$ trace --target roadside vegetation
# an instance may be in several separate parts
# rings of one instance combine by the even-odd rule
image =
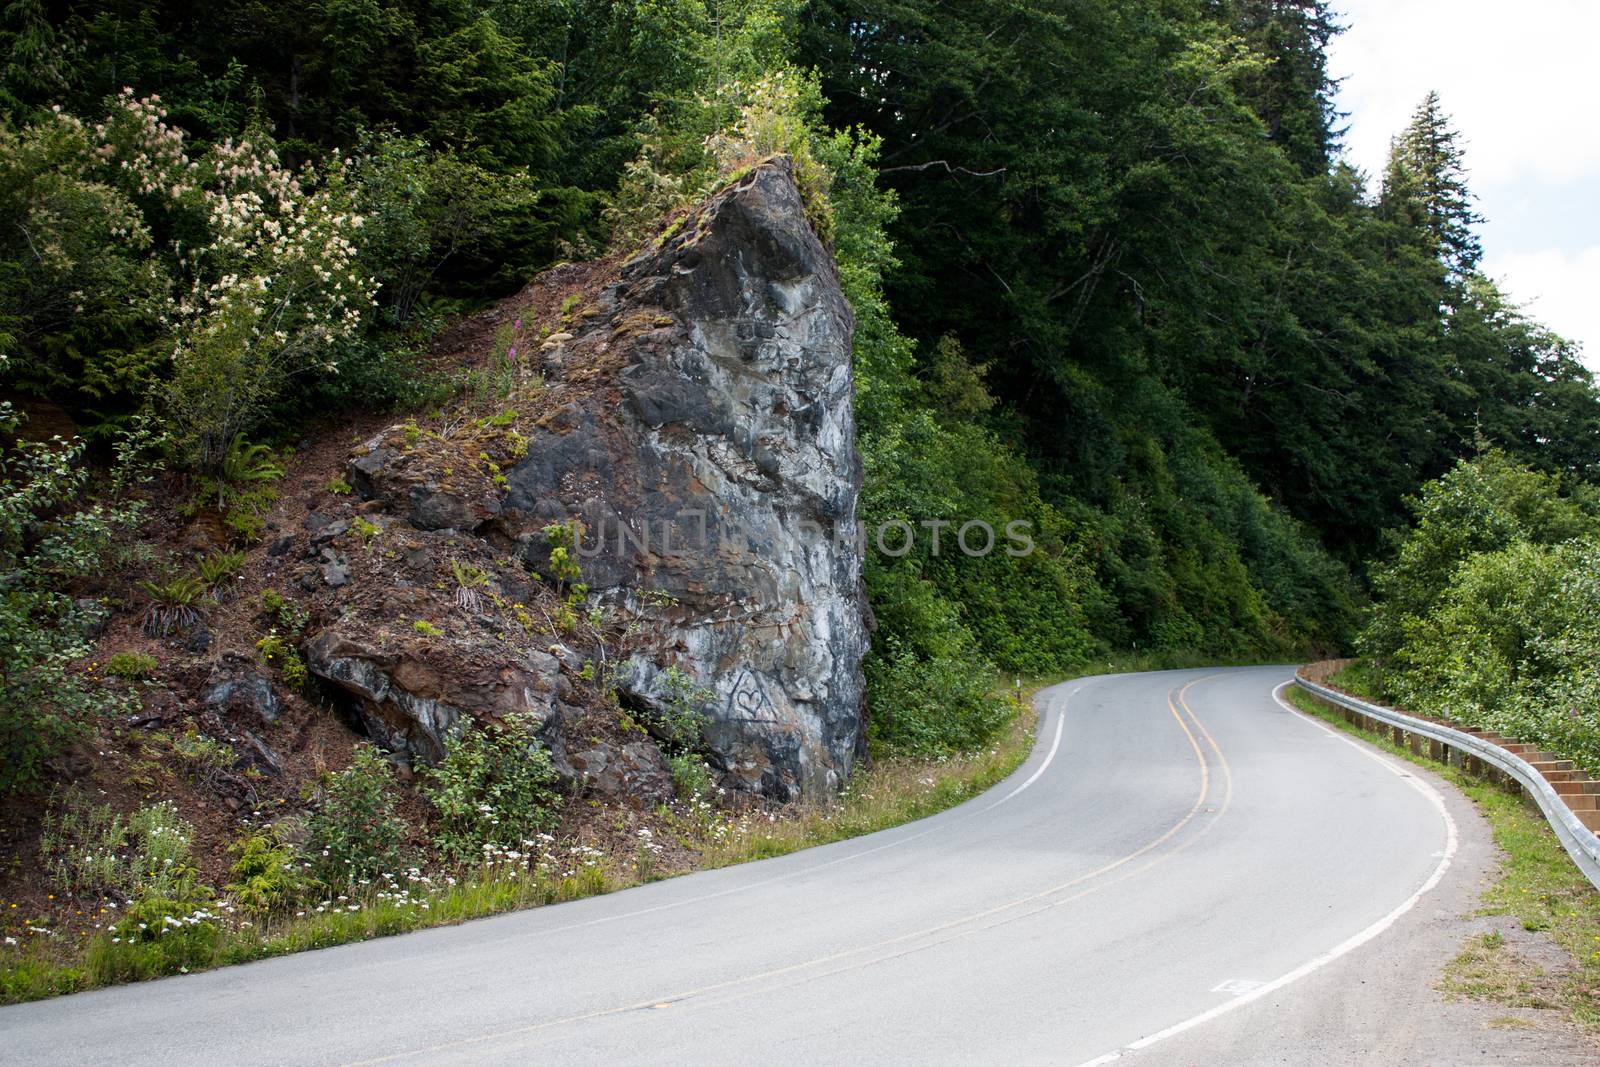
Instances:
[[[719,806],[709,775],[689,776],[679,798],[642,818],[624,819],[626,832],[603,847],[546,833],[553,798],[540,795],[540,775],[511,760],[494,765],[519,777],[510,789],[485,784],[486,766],[475,756],[457,756],[431,775],[432,787],[467,802],[478,815],[469,828],[453,823],[451,863],[430,862],[408,850],[389,766],[369,748],[359,750],[351,768],[329,775],[301,845],[286,844],[267,828],[247,834],[234,845],[233,880],[218,889],[199,884],[190,851],[191,830],[169,805],[153,804],[126,818],[82,795],[64,794],[42,841],[40,858],[63,899],[90,913],[87,923],[61,922],[63,915],[19,914],[17,904],[0,900],[0,1003],[10,1003],[356,941],[605,893],[696,870],[779,856],[925,818],[980,794],[1019,767],[1032,749],[1036,719],[1030,701],[1005,700],[1012,712],[986,745],[953,756],[889,756],[856,774],[832,803],[733,813]],[[455,750],[478,753],[504,744],[504,738],[472,742]]]
[[[1529,742],[1600,775],[1600,493],[1525,467],[1500,451],[1488,449],[1424,486],[1412,509],[1412,525],[1396,534],[1394,555],[1373,570],[1373,617],[1357,643],[1364,657],[1335,683],[1423,714],[1439,716]]]
[[[1294,706],[1394,755],[1431,769],[1461,789],[1487,821],[1502,855],[1498,879],[1484,893],[1479,914],[1512,916],[1525,930],[1543,932],[1571,958],[1571,969],[1549,974],[1517,954],[1496,931],[1473,937],[1447,967],[1437,986],[1443,993],[1495,1002],[1513,1012],[1518,1008],[1557,1008],[1592,1037],[1600,1039],[1600,895],[1572,862],[1537,807],[1519,792],[1467,775],[1457,768],[1417,755],[1386,737],[1349,724],[1340,712],[1309,693],[1291,686],[1285,695]],[[1497,1024],[1510,1027],[1532,1024],[1508,1012]]]

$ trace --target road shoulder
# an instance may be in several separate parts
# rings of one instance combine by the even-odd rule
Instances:
[[[1408,761],[1404,769],[1437,789],[1459,830],[1458,852],[1440,884],[1380,937],[1301,980],[1221,1018],[1138,1053],[1126,1052],[1118,1062],[1160,1064],[1384,1064],[1388,1065],[1521,1064],[1560,1067],[1595,1064],[1600,1048],[1569,1021],[1568,1013],[1552,990],[1572,966],[1572,956],[1543,931],[1529,931],[1513,913],[1486,913],[1486,903],[1502,880],[1506,854],[1496,845],[1491,825],[1476,804],[1442,775]]]

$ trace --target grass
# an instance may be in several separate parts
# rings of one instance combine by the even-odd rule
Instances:
[[[966,801],[1006,778],[1026,759],[1033,745],[1037,716],[1029,698],[1035,689],[1025,691],[1018,712],[991,745],[979,751],[932,760],[884,758],[855,775],[834,803],[804,808],[791,817],[768,822],[755,819],[711,844],[703,854],[705,866],[716,867],[782,855],[802,849],[868,834],[930,816]]]
[[[1386,738],[1346,723],[1341,713],[1305,691],[1291,687],[1285,695],[1295,706],[1408,761],[1430,768],[1460,788],[1485,818],[1503,855],[1498,880],[1485,893],[1479,915],[1510,915],[1527,931],[1543,931],[1572,958],[1573,968],[1566,975],[1546,975],[1516,954],[1496,932],[1472,938],[1447,968],[1438,988],[1447,994],[1488,1000],[1511,1007],[1558,1007],[1585,1032],[1600,1037],[1600,895],[1572,863],[1537,807],[1521,794],[1464,774],[1461,770],[1412,753]]]
[[[1564,1006],[1552,995],[1551,983],[1541,968],[1520,956],[1507,946],[1503,935],[1497,932],[1488,932],[1471,938],[1458,956],[1447,965],[1437,988],[1448,996],[1487,1000],[1512,1008],[1559,1009]]]

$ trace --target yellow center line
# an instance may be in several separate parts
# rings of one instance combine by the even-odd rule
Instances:
[[[810,977],[820,978],[897,958],[974,933],[1004,925],[1077,900],[1106,887],[1120,883],[1155,866],[1203,835],[1216,820],[1209,822],[1195,836],[1167,854],[1109,881],[1001,920],[938,939],[937,935],[1042,901],[1132,863],[1171,840],[1201,812],[1210,788],[1210,767],[1200,742],[1179,709],[1181,704],[1219,758],[1226,774],[1227,792],[1219,817],[1232,795],[1232,777],[1214,739],[1183,700],[1183,693],[1195,684],[1217,675],[1208,675],[1194,681],[1167,696],[1168,709],[1188,741],[1198,763],[1200,782],[1196,798],[1187,812],[1162,834],[1130,853],[1062,883],[988,908],[891,938],[823,956],[690,989],[680,993],[514,1027],[356,1061],[347,1061],[342,1067],[366,1067],[531,1034],[561,1026],[652,1009],[816,968],[920,939],[935,938],[934,942],[863,960]],[[1067,714],[1065,703],[1059,714]]]
[[[1223,802],[1217,813],[1220,817],[1221,813],[1227,809],[1231,802],[1234,785],[1230,766],[1220,747],[1205,725],[1195,714],[1186,701],[1185,694],[1197,684],[1220,676],[1213,674],[1193,680],[1182,688],[1177,695],[1179,703],[1209,744],[1222,768],[1225,782],[1225,790]]]

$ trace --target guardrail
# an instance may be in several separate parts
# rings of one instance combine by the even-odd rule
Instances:
[[[1428,739],[1496,768],[1518,783],[1537,804],[1571,858],[1591,884],[1600,890],[1600,840],[1576,815],[1542,775],[1521,757],[1485,739],[1439,723],[1414,717],[1381,705],[1377,705],[1309,680],[1297,673],[1294,682],[1303,689],[1324,700],[1411,735]]]

